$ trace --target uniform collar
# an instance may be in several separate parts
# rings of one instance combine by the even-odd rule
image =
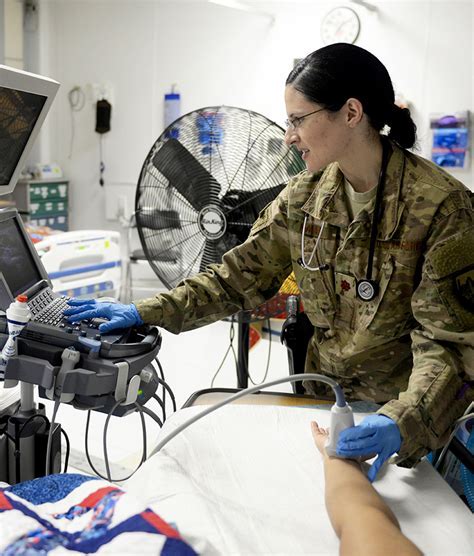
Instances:
[[[350,223],[347,208],[343,183],[344,177],[337,163],[332,163],[326,167],[318,183],[302,208],[305,213],[319,220],[338,227],[348,227]],[[388,163],[385,181],[382,204],[382,216],[378,226],[378,238],[382,240],[390,239],[397,227],[404,204],[400,202],[400,192],[402,184],[405,162],[403,150],[390,141],[389,146],[391,150]],[[372,200],[372,207],[376,200]]]

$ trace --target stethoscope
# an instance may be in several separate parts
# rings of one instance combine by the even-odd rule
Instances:
[[[386,140],[382,141],[383,148],[382,163],[377,186],[374,211],[372,219],[369,249],[366,277],[356,282],[356,289],[358,297],[362,300],[367,302],[371,301],[377,296],[379,288],[377,282],[372,279],[373,263],[378,227],[378,223],[380,216],[385,178],[388,159],[388,150]],[[308,216],[305,214],[301,239],[301,256],[297,261],[300,266],[309,271],[325,271],[329,269],[329,265],[325,263],[315,267],[309,266],[315,255],[326,223],[323,220],[313,249],[307,262],[305,260],[305,252],[304,245],[306,228]]]

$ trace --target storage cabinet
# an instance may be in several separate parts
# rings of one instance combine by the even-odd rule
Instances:
[[[12,199],[15,203],[18,210],[22,215],[24,221],[33,225],[44,226],[48,226],[56,230],[68,231],[68,218],[69,210],[68,193],[69,181],[62,179],[51,179],[47,180],[20,180],[12,194]]]

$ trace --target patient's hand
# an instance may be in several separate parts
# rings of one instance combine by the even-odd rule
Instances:
[[[317,422],[313,421],[311,423],[311,427],[313,438],[317,447],[321,454],[326,455],[325,447],[327,440],[329,436],[329,430],[323,428],[319,426]]]
[[[313,436],[316,446],[323,456],[327,456],[325,448],[327,440],[329,437],[329,429],[325,429],[319,426],[317,422],[311,421],[311,427]],[[352,458],[347,458],[348,461],[354,461],[363,462],[373,458],[376,454],[370,454],[364,457]],[[345,457],[341,459],[346,459]]]

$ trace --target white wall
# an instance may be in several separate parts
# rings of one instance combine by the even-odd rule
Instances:
[[[74,149],[70,158],[71,116],[67,96],[69,90],[77,84],[86,90],[90,83],[111,83],[113,90],[112,131],[104,137],[105,180],[109,185],[125,183],[132,193],[143,161],[152,144],[162,131],[163,94],[176,82],[182,95],[182,113],[204,106],[223,104],[240,106],[258,111],[280,123],[284,118],[283,85],[294,60],[321,46],[319,31],[321,17],[338,2],[246,2],[262,11],[275,14],[275,21],[256,13],[238,11],[201,1],[89,0],[43,0],[40,4],[40,61],[47,73],[62,83],[50,120],[49,146],[41,150],[60,164],[71,181],[73,196],[72,224],[76,228],[111,226],[104,218],[106,195],[99,185],[99,140],[94,130],[95,114],[91,96],[82,111],[74,114]],[[399,1],[376,1],[380,9],[375,14],[353,4],[362,21],[362,30],[357,44],[374,52],[386,65],[397,89],[412,103],[423,153],[429,154],[428,116],[430,112],[449,112],[474,108],[472,81],[472,2],[468,0]],[[457,171],[458,177],[470,186],[474,185],[473,172]]]

